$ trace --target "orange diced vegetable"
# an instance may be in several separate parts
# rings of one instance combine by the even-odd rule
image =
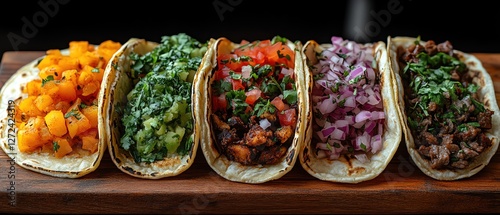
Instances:
[[[93,81],[93,76],[90,71],[82,70],[79,77],[78,78],[78,84],[82,86],[84,86],[89,83]]]
[[[41,95],[37,97],[34,102],[35,105],[38,109],[39,110],[46,113],[47,112],[48,112],[52,109],[51,105],[53,104],[53,100],[50,96],[46,95]]]
[[[84,149],[90,151],[91,153],[95,153],[93,152],[97,151],[99,141],[100,140],[96,138],[91,136],[82,136],[82,149]]]
[[[25,91],[23,91],[29,95],[27,96],[38,96],[40,94],[41,82],[40,80],[34,80],[29,82],[28,82],[25,88]]]
[[[46,67],[49,66],[57,65],[59,60],[60,60],[61,56],[53,55],[48,55],[44,57],[37,66],[38,69],[41,70]]]
[[[46,55],[62,56],[62,55],[59,49],[50,49],[46,51]]]
[[[28,125],[25,126],[26,129],[23,129],[19,130],[18,135],[18,146],[20,151],[23,152],[31,152],[33,151],[44,144],[44,143],[40,141],[40,137],[39,132],[35,129],[34,129],[32,124],[30,127],[29,123],[34,123],[29,121],[28,120]]]
[[[84,68],[85,66],[89,66],[93,68],[97,66],[99,62],[100,58],[97,52],[86,52],[78,58],[80,65],[81,68]]]
[[[34,104],[34,102],[37,97],[38,96],[28,96],[28,97],[21,101],[19,105],[19,109],[28,116],[36,116],[43,115],[43,111],[42,113]]]
[[[42,83],[41,92],[42,94],[47,95],[53,98],[56,98],[59,90],[59,88],[55,81],[46,81],[48,82]]]
[[[82,92],[82,96],[87,96],[98,92],[100,87],[101,86],[97,83],[99,82],[90,82],[83,87]]]
[[[69,102],[67,101],[60,101],[54,105],[54,109],[57,110],[59,110],[63,112],[64,113],[66,113],[70,106],[71,106]]]
[[[76,88],[71,81],[64,80],[59,83],[59,89],[58,94],[59,92],[59,97],[63,100],[68,101],[72,101],[76,99],[77,97]]]
[[[88,41],[71,41],[69,44],[70,57],[78,58],[86,52],[87,52],[89,48],[89,44]]]
[[[98,124],[98,107],[95,105],[90,105],[92,106],[88,106],[82,109],[82,112],[89,121],[91,126],[91,128],[97,128]]]
[[[51,65],[41,69],[41,71],[39,73],[39,77],[42,79],[46,79],[50,76],[52,76],[52,80],[60,80],[62,76],[61,77],[63,69],[57,65]]]
[[[78,82],[77,73],[79,72],[76,70],[67,70],[62,73],[62,80],[67,81],[71,81],[75,87],[77,86]]]
[[[53,110],[52,111],[48,113],[45,117],[45,122],[51,134],[60,137],[61,137],[68,132],[67,131],[64,116],[61,110]]]
[[[55,157],[60,158],[61,158],[73,151],[72,147],[68,141],[68,140],[61,138],[55,138],[54,142],[52,143],[55,145],[53,145]]]
[[[58,65],[61,67],[62,71],[74,69],[78,69],[80,64],[78,58],[74,58],[67,56],[61,56],[63,57],[59,60]]]

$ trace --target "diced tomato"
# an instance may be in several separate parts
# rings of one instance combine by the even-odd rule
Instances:
[[[225,94],[222,94],[218,96],[213,96],[212,99],[212,106],[214,110],[214,112],[218,110],[221,110],[225,111],[227,107],[227,103],[226,96]]]
[[[223,68],[219,68],[215,73],[214,76],[214,80],[218,80],[223,79],[227,77],[229,77],[230,73],[229,75],[230,70],[226,67],[221,67]]]
[[[233,90],[245,90],[245,86],[243,84],[241,79],[231,79],[232,87],[233,85]]]
[[[270,103],[274,105],[277,109],[280,112],[284,110],[289,109],[289,105],[285,104],[281,98],[279,97],[275,97]]]
[[[288,109],[283,111],[278,112],[278,116],[279,120],[281,126],[285,126],[288,125],[294,127],[296,126],[297,120],[296,110],[293,107],[292,109]]]
[[[255,88],[245,93],[246,97],[245,102],[250,105],[254,105],[254,104],[261,96],[261,90],[257,88]]]
[[[267,47],[266,51],[268,63],[272,65],[280,64],[284,64],[285,65],[289,68],[294,68],[294,52],[289,47],[285,45],[280,42],[278,42],[274,44],[268,47]]]

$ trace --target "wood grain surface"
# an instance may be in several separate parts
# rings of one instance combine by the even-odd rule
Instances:
[[[489,165],[480,172],[470,178],[453,181],[437,181],[423,174],[410,160],[403,141],[386,170],[375,179],[357,184],[345,184],[321,181],[309,175],[300,165],[298,160],[293,170],[280,179],[262,184],[245,184],[227,181],[211,170],[200,149],[191,168],[178,176],[156,180],[148,180],[131,177],[117,169],[111,160],[107,151],[97,170],[81,178],[73,179],[56,178],[29,171],[17,165],[12,165],[4,152],[0,150],[0,213],[7,213],[123,213],[214,214],[259,213],[272,214],[319,214],[323,213],[360,214],[471,213],[493,213],[500,212],[500,151],[493,157]],[[0,87],[17,69],[43,55],[43,52],[6,52],[2,59],[0,70]],[[493,78],[497,101],[500,99],[500,54],[475,53]]]

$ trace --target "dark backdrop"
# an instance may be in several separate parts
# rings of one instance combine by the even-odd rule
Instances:
[[[92,43],[96,44],[108,39],[124,43],[131,37],[143,38],[154,41],[160,41],[161,36],[184,32],[200,40],[205,40],[224,36],[234,41],[264,39],[277,35],[304,42],[311,39],[324,43],[329,42],[331,36],[339,36],[361,42],[368,42],[386,40],[387,36],[420,36],[424,40],[432,39],[438,42],[449,40],[455,48],[467,52],[500,52],[500,19],[499,12],[491,1],[481,0],[470,1],[462,4],[455,1],[403,0],[352,0],[322,1],[316,0],[296,1],[243,0],[167,1],[150,0],[113,2],[92,0],[36,0],[32,1],[1,1],[0,6],[0,54],[6,51],[27,50],[43,51],[54,48],[67,48],[70,40],[87,40]]]

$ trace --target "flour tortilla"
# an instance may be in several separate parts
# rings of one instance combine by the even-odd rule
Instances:
[[[326,181],[346,183],[358,183],[372,179],[378,176],[386,167],[391,160],[398,148],[402,135],[402,131],[394,97],[392,78],[390,71],[386,47],[384,42],[378,42],[373,44],[362,44],[364,47],[372,47],[378,70],[380,77],[381,93],[385,117],[384,132],[382,137],[383,147],[380,151],[368,157],[370,161],[365,163],[361,162],[357,159],[346,156],[342,156],[337,160],[329,160],[325,158],[317,158],[316,154],[315,143],[311,142],[312,138],[312,132],[318,132],[313,130],[311,121],[307,130],[305,145],[299,157],[302,166],[308,173],[317,178]],[[316,56],[324,50],[332,46],[331,44],[318,44],[315,40],[310,40],[303,47],[304,67],[306,75],[306,87],[311,94],[313,85],[312,73],[309,69],[309,65],[315,65],[318,61]]]
[[[407,150],[413,160],[421,171],[425,174],[437,180],[456,180],[470,177],[482,170],[489,162],[498,149],[500,133],[500,111],[496,100],[493,83],[491,77],[483,67],[481,63],[474,55],[455,50],[453,51],[459,56],[459,60],[465,63],[469,70],[478,71],[480,75],[472,80],[479,86],[479,96],[484,106],[495,113],[492,116],[492,128],[486,134],[492,141],[492,146],[485,150],[465,169],[450,170],[446,169],[441,170],[433,169],[431,166],[430,160],[423,157],[419,154],[418,150],[415,146],[414,139],[407,121],[406,112],[405,114],[404,93],[400,73],[402,69],[398,64],[397,51],[398,47],[407,47],[414,43],[417,38],[409,37],[388,37],[388,50],[390,57],[390,61],[392,72],[395,78],[394,80],[397,84],[396,97],[397,103],[399,107],[399,113],[402,124]],[[425,40],[420,42],[424,44]]]
[[[61,158],[56,158],[53,154],[36,152],[30,153],[20,152],[17,143],[17,132],[13,138],[14,133],[8,123],[14,119],[8,115],[9,111],[9,101],[14,101],[18,104],[24,98],[28,96],[22,92],[26,84],[32,80],[40,79],[38,75],[40,71],[37,67],[38,62],[42,60],[43,56],[25,65],[12,75],[9,79],[3,86],[0,92],[0,146],[6,154],[20,166],[26,169],[36,172],[55,177],[66,178],[78,178],[93,172],[99,165],[107,146],[105,140],[106,135],[100,126],[104,121],[99,117],[98,125],[99,123],[98,131],[100,139],[98,144],[98,148],[96,152],[88,156],[67,155]],[[60,50],[62,55],[69,55],[69,49]],[[101,89],[100,93],[102,93],[103,86],[101,83]],[[102,100],[101,95],[98,100]],[[15,128],[16,133],[19,128]]]
[[[111,59],[105,71],[105,77],[103,81],[106,85],[105,93],[106,99],[100,107],[102,107],[102,117],[104,121],[103,125],[104,129],[108,134],[107,139],[111,159],[114,163],[121,171],[137,178],[152,179],[159,179],[179,175],[191,166],[195,158],[199,140],[199,129],[195,128],[192,134],[194,141],[190,151],[185,155],[170,154],[162,160],[149,163],[142,162],[137,164],[130,153],[120,147],[120,140],[124,132],[121,123],[122,116],[116,111],[118,107],[122,107],[127,101],[127,95],[134,87],[134,83],[130,76],[130,60],[129,55],[133,52],[142,55],[152,51],[155,47],[159,45],[158,43],[136,38],[131,38],[117,51]]]
[[[302,46],[300,42],[293,43],[288,40],[286,44],[293,50],[295,50],[295,72],[296,78],[295,83],[297,88],[299,108],[297,118],[297,125],[292,143],[284,157],[279,163],[271,165],[262,165],[246,166],[234,161],[228,160],[226,156],[218,152],[216,145],[216,134],[211,125],[211,99],[210,87],[212,83],[212,75],[214,74],[217,64],[217,55],[228,53],[240,46],[225,38],[219,38],[210,46],[204,58],[204,63],[198,73],[196,79],[196,88],[201,89],[195,92],[194,97],[196,102],[195,105],[196,121],[201,123],[195,125],[200,126],[202,130],[201,143],[201,147],[204,155],[208,163],[213,170],[225,179],[236,182],[256,184],[278,179],[287,173],[293,168],[305,137],[305,130],[310,120],[306,118],[310,112],[308,104],[308,95],[303,83],[304,83],[303,64],[300,50]]]

